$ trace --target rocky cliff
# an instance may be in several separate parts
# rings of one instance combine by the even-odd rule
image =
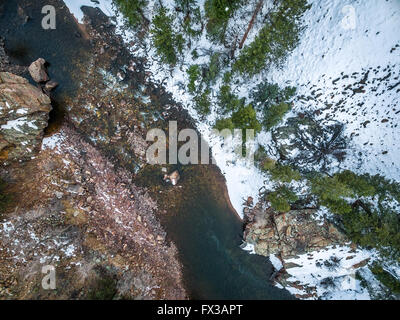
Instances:
[[[290,258],[302,254],[322,249],[331,245],[340,245],[348,242],[343,234],[331,223],[325,220],[321,221],[316,220],[314,216],[316,210],[312,209],[294,210],[284,213],[275,212],[272,208],[264,209],[261,204],[257,204],[253,209],[249,210],[246,216],[246,222],[245,239],[247,243],[254,244],[255,253],[269,257],[270,254],[279,255],[283,258]]]
[[[0,72],[0,158],[4,161],[11,161],[19,159],[28,159],[36,154],[40,146],[43,135],[43,130],[48,126],[49,112],[52,110],[50,98],[39,89],[30,84],[27,79],[18,76],[7,72]]]

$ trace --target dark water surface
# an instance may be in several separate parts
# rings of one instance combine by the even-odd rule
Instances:
[[[272,273],[272,266],[267,258],[255,255],[251,255],[240,248],[243,224],[229,206],[222,192],[223,188],[216,190],[207,187],[207,181],[203,181],[203,185],[192,184],[189,190],[192,199],[177,211],[176,216],[168,221],[166,227],[170,236],[178,246],[184,268],[186,285],[191,297],[195,299],[286,299],[292,298],[287,291],[273,287],[269,280]]]
[[[48,63],[47,68],[50,79],[57,81],[59,85],[51,94],[53,110],[50,114],[50,131],[53,131],[53,127],[59,127],[64,117],[66,107],[64,101],[66,96],[73,96],[76,89],[79,84],[73,79],[73,75],[79,73],[71,68],[75,62],[82,58],[81,54],[88,50],[88,43],[78,31],[76,25],[71,18],[67,19],[61,13],[62,11],[58,9],[60,2],[54,0],[44,1],[34,0],[28,1],[0,0],[0,36],[5,38],[6,49],[11,61],[16,64],[27,66],[40,57],[44,58]],[[41,25],[41,21],[44,16],[41,12],[43,6],[48,4],[54,5],[56,9],[56,30],[44,30]],[[29,20],[25,24],[23,18],[18,13],[18,3],[24,8],[24,14],[29,15]],[[26,75],[33,85],[34,83],[28,75]]]
[[[268,281],[272,271],[272,267],[267,258],[248,254],[239,248],[242,236],[242,224],[229,206],[224,194],[224,188],[214,189],[208,188],[200,173],[187,188],[188,198],[172,218],[164,219],[163,223],[170,237],[176,244],[180,253],[180,259],[184,267],[185,283],[191,298],[198,299],[289,299],[293,297],[286,291],[277,289]],[[52,96],[55,109],[52,115],[52,123],[57,122],[63,117],[65,96],[73,96],[75,87],[79,84],[73,76],[75,72],[72,62],[81,58],[80,53],[89,50],[88,42],[75,33],[79,30],[72,19],[64,13],[57,16],[57,30],[47,31],[41,30],[41,7],[47,4],[54,4],[57,9],[61,1],[55,0],[43,1],[39,0],[29,1],[0,0],[0,35],[5,38],[7,51],[15,64],[28,65],[41,56],[52,63],[49,67],[49,76],[61,84]],[[17,3],[24,3],[28,9],[26,13],[32,18],[24,26],[17,14]],[[222,177],[218,170],[213,170],[215,175]]]

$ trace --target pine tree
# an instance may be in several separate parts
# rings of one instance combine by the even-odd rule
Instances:
[[[172,16],[168,14],[168,9],[163,7],[159,8],[157,13],[154,17],[152,23],[153,25],[151,29],[152,39],[153,43],[162,62],[170,65],[175,66],[177,62],[178,58],[178,54],[182,53],[184,42],[183,36],[180,34],[175,32],[172,28],[174,20]]]
[[[261,131],[261,125],[257,118],[256,112],[252,106],[253,105],[248,105],[244,107],[242,107],[237,111],[232,114],[232,121],[235,127],[236,128],[245,130],[246,129],[252,129],[257,133]]]
[[[284,165],[278,164],[276,165],[275,165],[270,169],[267,171],[270,173],[271,177],[274,181],[279,181],[285,183],[289,183],[293,181],[293,180],[298,181],[301,179],[301,175],[299,171],[293,169],[288,165]]]
[[[298,197],[292,190],[285,186],[281,185],[275,191],[268,194],[267,197],[268,200],[271,204],[271,206],[275,211],[280,212],[287,212],[291,209],[290,204],[298,200]]]

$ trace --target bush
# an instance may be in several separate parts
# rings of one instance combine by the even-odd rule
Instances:
[[[378,280],[392,292],[390,293],[396,294],[400,294],[400,281],[388,272],[384,270],[381,266],[376,263],[373,264],[373,265],[369,267],[371,271]]]
[[[160,57],[162,62],[174,66],[176,65],[179,53],[182,53],[184,42],[182,35],[177,33],[173,28],[173,22],[174,20],[172,16],[168,15],[168,10],[162,6],[158,11],[157,15],[152,19],[153,26],[151,30],[153,44],[157,51],[157,53]]]
[[[269,130],[276,125],[282,120],[284,116],[291,108],[289,104],[282,102],[281,104],[275,105],[270,106],[264,113],[264,125],[267,130]]]

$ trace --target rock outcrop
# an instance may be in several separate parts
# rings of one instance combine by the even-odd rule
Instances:
[[[271,208],[264,210],[259,204],[253,209],[249,210],[246,216],[247,222],[245,233],[245,241],[254,245],[255,252],[260,255],[267,256],[271,254],[275,254],[279,255],[283,258],[289,258],[298,255],[322,249],[331,245],[338,245],[346,243],[346,237],[331,223],[327,221],[321,222],[312,217],[316,210],[307,209],[301,210],[292,210],[286,213],[277,213]]]
[[[0,223],[0,299],[161,299],[174,300],[187,298],[183,284],[181,266],[178,260],[178,253],[174,243],[166,238],[166,233],[155,215],[158,205],[145,189],[134,185],[132,173],[114,165],[70,126],[63,125],[58,133],[44,139],[42,149],[35,158],[22,164],[14,162],[5,170],[0,170],[0,175],[4,180],[13,181],[13,201],[3,214]],[[56,272],[56,290],[45,290],[42,286],[42,265],[53,265]]]
[[[48,126],[49,112],[52,110],[50,98],[39,89],[29,84],[27,79],[18,76],[7,72],[0,72],[0,159],[4,161],[13,161],[21,159],[27,159],[35,155],[41,143],[44,128]]]

